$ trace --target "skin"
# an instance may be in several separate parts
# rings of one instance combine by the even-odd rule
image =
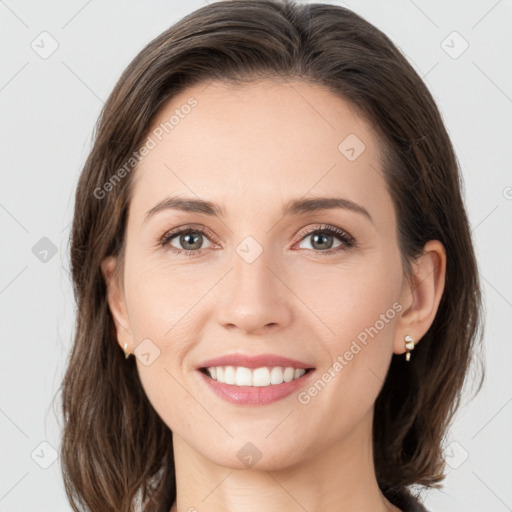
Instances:
[[[402,270],[397,238],[395,210],[383,178],[379,140],[369,125],[351,109],[349,104],[319,85],[266,79],[237,87],[214,82],[191,87],[165,105],[155,120],[154,127],[165,121],[192,96],[199,102],[143,160],[138,169],[128,217],[125,263],[119,280],[115,276],[116,259],[107,257],[102,265],[119,344],[132,353],[142,340],[150,339],[161,353],[148,367],[136,358],[142,385],[156,411],[172,431],[177,479],[177,500],[171,511],[260,511],[396,511],[377,487],[372,455],[372,410],[393,355],[405,353],[404,335],[411,335],[417,344],[434,320],[445,283],[446,254],[440,241],[428,241],[423,254],[414,264],[414,286],[409,285]],[[296,393],[271,404],[255,407],[231,404],[214,395],[203,382],[195,367],[204,360],[230,353],[256,354],[273,353],[310,363],[320,376],[347,350],[358,334],[371,326],[397,302],[403,307],[307,405],[299,402]],[[333,209],[283,217],[281,211],[290,199],[328,196],[346,198],[366,208],[372,219],[349,209]],[[146,212],[171,193],[211,201],[225,208],[224,217],[168,209],[143,222]],[[172,228],[191,225],[208,228],[205,237],[198,233],[201,255],[174,254],[157,241]],[[333,234],[326,241],[339,251],[325,256],[310,235],[325,224],[343,229],[356,239],[358,247],[347,247]],[[365,150],[352,162],[337,147],[351,133],[365,143]],[[255,239],[263,252],[250,264],[235,250],[248,235]],[[249,441],[261,452],[261,459],[249,469],[236,454]],[[186,250],[178,235],[170,243],[178,250]]]

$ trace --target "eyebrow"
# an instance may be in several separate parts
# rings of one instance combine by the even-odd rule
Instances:
[[[362,206],[354,202],[344,198],[320,197],[321,198],[295,199],[288,202],[283,209],[282,216],[293,215],[298,215],[317,211],[335,209],[346,209],[364,215],[373,223],[373,220],[369,212]],[[147,211],[143,223],[145,223],[153,216],[159,212],[170,209],[199,213],[212,216],[223,217],[225,213],[222,207],[210,201],[192,198],[176,196],[171,196],[164,199]]]

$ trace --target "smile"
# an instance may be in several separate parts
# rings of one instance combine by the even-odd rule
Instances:
[[[263,367],[252,369],[241,367],[228,366],[224,367],[214,367],[202,368],[195,372],[210,391],[225,401],[235,405],[258,406],[267,405],[297,393],[310,382],[312,377],[315,373],[314,368],[302,369],[296,369],[289,367]]]
[[[262,367],[254,369],[241,366],[219,366],[200,369],[212,379],[224,384],[241,387],[243,386],[256,387],[263,387],[282,384],[283,382],[287,383],[300,378],[312,369],[307,369],[288,367]]]

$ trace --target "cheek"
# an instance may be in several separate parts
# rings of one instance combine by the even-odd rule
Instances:
[[[370,257],[357,256],[340,265],[318,265],[314,272],[295,269],[294,275],[291,279],[293,290],[309,310],[304,314],[320,327],[318,334],[325,332],[325,339],[333,348],[339,345],[342,349],[345,344],[376,324],[378,332],[390,331],[390,326],[396,315],[397,306],[393,307],[400,296],[402,279],[400,262],[398,254],[394,257],[388,257],[375,251]]]
[[[317,327],[319,348],[330,362],[321,370],[328,371],[324,379],[330,391],[325,394],[334,393],[328,400],[344,405],[344,411],[352,410],[353,414],[369,408],[376,397],[385,378],[393,352],[393,343],[395,335],[395,325],[403,306],[399,302],[402,278],[400,261],[398,252],[390,257],[380,252],[374,253],[373,258],[362,258],[346,266],[319,268],[314,277],[297,279],[295,289],[314,314],[308,314]]]
[[[190,321],[198,302],[218,280],[216,271],[205,272],[200,278],[194,270],[193,265],[177,265],[173,267],[164,255],[157,258],[134,258],[130,265],[127,261],[126,274],[126,291],[129,313],[134,336],[153,338],[165,344],[166,340],[181,339],[179,335],[185,328],[190,329]]]
[[[197,413],[197,404],[189,393],[184,390],[184,378],[183,374],[184,362],[195,340],[200,339],[200,331],[198,323],[194,319],[194,305],[203,294],[191,279],[190,286],[168,272],[164,274],[158,266],[151,266],[143,270],[133,268],[130,281],[127,280],[126,292],[133,340],[135,346],[143,340],[151,340],[148,345],[150,353],[157,355],[148,366],[144,365],[141,358],[136,361],[140,381],[148,399],[157,413],[169,428],[184,432],[194,428],[190,421]]]
[[[204,336],[204,319],[201,313],[202,300],[218,280],[217,272],[213,271],[204,272],[200,279],[192,266],[183,265],[173,268],[165,258],[154,260],[132,257],[131,261],[126,259],[126,297],[134,348],[143,340],[150,340],[149,352],[157,354],[152,363],[147,366],[137,359],[137,366],[140,380],[148,398],[157,412],[169,426],[180,424],[182,429],[187,430],[189,416],[186,411],[194,411],[197,407],[197,403],[184,389],[184,375],[189,369],[190,359],[189,354],[191,350]],[[171,406],[179,399],[179,407]]]
[[[328,417],[332,427],[325,434],[324,442],[328,444],[348,434],[371,410],[384,382],[393,352],[395,325],[402,307],[398,300],[400,278],[384,265],[378,269],[374,266],[363,271],[341,272],[325,282],[325,286],[316,288],[317,294],[310,294],[311,303],[322,321],[321,332],[325,331],[323,323],[328,326],[327,333],[319,342],[319,351],[324,352],[323,360],[328,360],[318,373],[317,380],[298,397],[305,411],[312,411],[302,416],[308,428],[315,429],[315,417]]]

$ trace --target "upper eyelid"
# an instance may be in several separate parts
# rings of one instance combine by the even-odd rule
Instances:
[[[181,226],[167,231],[161,236],[160,241],[162,243],[171,239],[185,232],[198,232],[206,236],[207,235],[215,240],[216,238],[209,229],[203,226],[199,225],[195,226],[196,225],[187,225],[185,226]]]
[[[341,236],[344,235],[351,240],[355,242],[355,239],[349,232],[342,228],[335,226],[327,224],[321,224],[323,225],[313,228],[305,228],[299,231],[300,240],[301,239],[316,232],[327,231],[337,236]],[[336,232],[341,230],[341,233]]]

